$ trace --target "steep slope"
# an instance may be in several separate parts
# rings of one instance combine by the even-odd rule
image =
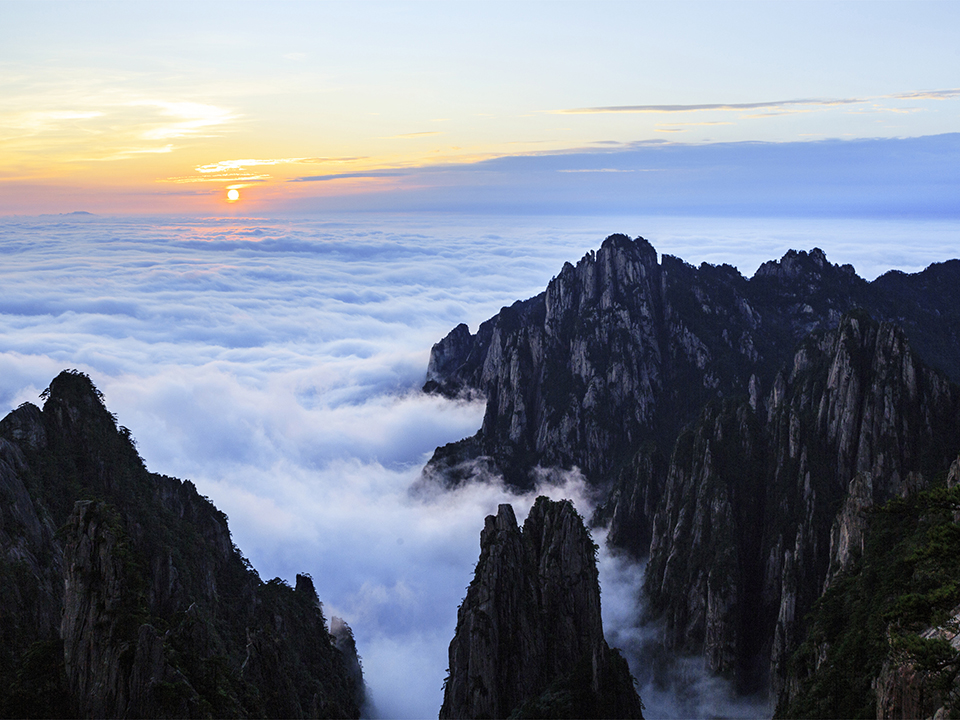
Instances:
[[[104,408],[101,395],[84,374],[64,371],[43,394],[43,410],[27,403],[0,421],[0,583],[4,611],[0,619],[3,653],[0,659],[0,708],[5,716],[197,717],[228,716],[313,717],[357,717],[363,691],[329,633],[310,577],[298,576],[295,590],[278,579],[263,583],[231,541],[225,517],[189,483],[147,472],[126,429]]]
[[[500,505],[497,516],[487,516],[481,536],[481,552],[474,579],[458,612],[457,630],[449,651],[449,676],[445,683],[440,718],[555,717],[641,717],[641,706],[625,661],[604,642],[600,611],[600,593],[595,557],[596,549],[582,520],[569,501],[554,502],[540,496],[520,530],[511,505]]]

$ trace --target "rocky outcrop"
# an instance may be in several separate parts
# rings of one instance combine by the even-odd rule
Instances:
[[[449,649],[449,670],[440,717],[458,718],[535,717],[641,717],[641,706],[625,661],[604,642],[600,612],[600,593],[595,557],[596,547],[571,501],[554,502],[540,497],[520,530],[511,505],[501,505],[496,516],[487,516],[481,536],[481,552],[475,575],[458,613],[457,631]]]
[[[163,717],[357,717],[364,696],[355,649],[351,668],[329,632],[312,581],[299,575],[295,590],[279,579],[264,583],[232,543],[226,519],[191,483],[147,472],[126,429],[118,426],[88,377],[78,372],[63,372],[47,388],[43,410],[26,404],[0,421],[0,559],[3,648],[0,681],[0,711],[4,716]]]

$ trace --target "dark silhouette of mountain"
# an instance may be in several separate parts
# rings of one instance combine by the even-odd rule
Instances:
[[[424,390],[452,396],[477,394],[487,399],[482,428],[475,436],[437,449],[419,482],[451,486],[496,474],[518,489],[532,488],[541,466],[578,467],[602,500],[594,521],[609,524],[608,542],[647,562],[644,591],[652,614],[663,621],[665,646],[676,651],[702,653],[710,669],[733,678],[742,692],[772,689],[786,708],[800,683],[790,660],[811,627],[805,618],[823,592],[856,568],[869,527],[865,514],[893,499],[910,497],[942,482],[960,447],[960,260],[949,260],[912,275],[892,271],[868,283],[850,267],[831,264],[822,251],[790,252],[746,279],[730,266],[691,266],[672,256],[660,257],[647,241],[614,234],[575,266],[567,263],[542,294],[502,310],[472,333],[462,324],[433,347]]]
[[[299,574],[294,589],[279,579],[263,582],[231,540],[226,517],[189,482],[147,472],[127,429],[103,406],[102,397],[85,374],[65,370],[43,392],[43,409],[26,403],[0,421],[0,656],[0,713],[12,717],[359,717],[363,685],[352,637],[338,644],[329,631],[311,578]]]
[[[640,718],[642,707],[625,660],[605,643],[600,614],[600,591],[595,556],[597,550],[583,521],[569,500],[554,502],[540,496],[520,530],[511,505],[500,505],[497,516],[487,516],[482,534],[480,558],[466,596],[458,612],[457,630],[449,651],[449,676],[445,682],[440,718]]]

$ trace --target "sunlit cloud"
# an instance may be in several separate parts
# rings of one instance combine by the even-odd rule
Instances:
[[[75,125],[75,121],[96,119],[104,115],[103,111],[83,110],[54,110],[50,111],[36,111],[12,113],[6,115],[0,114],[0,131],[4,140],[10,140],[17,137],[29,136],[51,132],[62,129],[64,125],[71,126]]]
[[[330,165],[347,164],[367,159],[359,156],[351,157],[295,157],[273,158],[243,158],[220,161],[195,167],[196,175],[169,177],[158,181],[178,184],[201,183],[244,182],[265,182],[275,178],[270,174],[262,172],[249,172],[247,168],[306,165],[332,164]],[[339,179],[334,177],[329,179]]]
[[[249,167],[281,165],[286,164],[299,164],[346,163],[365,159],[361,157],[294,157],[290,158],[258,159],[245,159],[225,160],[210,164],[197,166],[196,171],[202,173],[222,173]]]
[[[129,159],[138,155],[153,154],[166,154],[171,153],[177,148],[172,144],[155,147],[125,148],[106,156],[89,158],[76,158],[72,160],[75,162],[80,160],[87,161],[111,161]]]
[[[699,122],[669,123],[658,123],[657,127],[668,127],[687,128],[713,126],[730,125],[734,123],[728,121],[703,121]]]
[[[960,87],[951,89],[922,91],[858,98],[808,98],[793,100],[778,100],[770,102],[738,103],[712,103],[665,105],[613,105],[556,110],[553,114],[572,115],[596,115],[626,113],[645,114],[760,111],[741,115],[741,119],[753,120],[813,112],[817,109],[860,105],[874,102],[874,109],[868,112],[907,112],[903,109],[883,104],[883,101],[900,100],[949,100],[960,97]],[[654,128],[655,132],[677,132],[678,123],[672,127],[660,126]],[[858,113],[857,109],[851,109],[848,113]]]
[[[416,132],[384,137],[383,139],[409,139],[428,136],[432,136],[444,134],[442,131],[425,131],[423,132]]]
[[[165,178],[157,181],[159,182],[181,184],[204,183],[243,182],[264,182],[272,179],[271,174],[223,173],[213,176],[185,176]]]
[[[769,117],[775,115],[792,114],[811,111],[803,107],[834,107],[886,100],[945,100],[960,97],[960,88],[902,93],[860,98],[811,98],[749,103],[709,103],[699,104],[627,105],[588,107],[557,110],[553,114],[614,114],[618,113],[651,114],[703,112],[707,111],[736,112],[747,110],[766,110],[771,112],[747,115],[747,118]]]
[[[407,173],[403,171],[393,170],[386,170],[375,172],[366,172],[344,173],[291,178],[288,182],[313,182],[350,179],[381,178],[392,177],[397,177]]]
[[[132,105],[155,107],[161,110],[164,115],[178,119],[171,123],[166,123],[143,132],[142,137],[149,139],[160,139],[177,138],[191,136],[238,119],[235,113],[227,109],[211,105],[192,102],[175,102],[155,100],[132,103]]]

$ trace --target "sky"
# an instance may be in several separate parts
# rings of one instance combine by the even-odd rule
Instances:
[[[374,701],[382,717],[434,717],[460,602],[478,556],[483,517],[507,500],[523,518],[534,497],[513,497],[493,480],[449,495],[409,494],[433,448],[475,433],[484,407],[421,395],[430,347],[461,321],[472,329],[510,303],[539,293],[554,275],[615,232],[645,236],[659,250],[690,262],[731,263],[745,275],[790,249],[823,248],[832,262],[852,264],[868,280],[893,267],[911,273],[960,253],[960,4],[918,2],[336,3],[0,2],[0,415],[38,396],[60,370],[73,367],[89,374],[153,471],[191,480],[228,515],[235,541],[265,578],[312,574],[327,615],[342,615],[354,629]],[[633,624],[641,571],[602,551],[604,625],[638,667],[645,638]],[[726,698],[726,689],[685,661],[681,687],[645,688],[644,702],[665,716],[757,715]],[[553,473],[541,492],[573,498],[585,516],[592,505],[577,474]]]
[[[0,15],[0,214],[72,212],[194,214],[427,210],[492,212],[627,211],[642,207],[686,213],[719,208],[751,215],[773,198],[782,212],[955,214],[960,100],[960,9],[956,2],[350,2],[55,2],[2,0]],[[597,185],[615,185],[619,192],[596,197]],[[884,198],[864,208],[863,190]],[[828,190],[815,181],[832,176]],[[753,199],[759,185],[768,197]],[[837,156],[847,169],[837,175]]]

